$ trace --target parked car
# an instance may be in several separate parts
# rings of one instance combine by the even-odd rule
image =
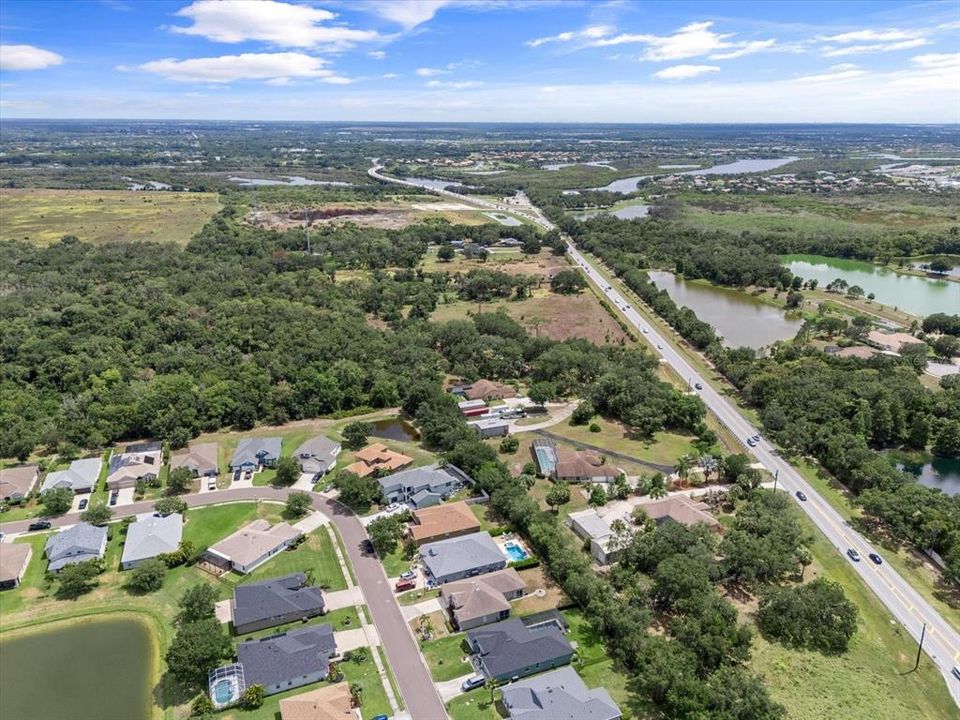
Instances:
[[[461,689],[464,693],[485,685],[486,679],[481,674],[467,679],[461,684]]]
[[[400,579],[395,585],[395,591],[400,592],[411,590],[416,588],[416,583],[415,579]]]
[[[78,507],[79,510],[85,510],[88,504],[88,499],[84,498],[83,500],[82,498],[79,504]]]
[[[375,716],[371,719],[373,720],[389,720],[388,716],[384,714],[380,714],[380,715]]]
[[[807,501],[807,496],[803,492],[798,490],[795,494],[798,499],[803,502]]]
[[[399,578],[402,580],[411,580],[416,578],[416,572],[413,570],[408,570],[400,575]]]
[[[400,505],[397,503],[391,503],[385,508],[386,512],[391,513],[399,509]]]
[[[44,520],[40,520],[32,523],[28,526],[28,531],[34,531],[50,529],[52,526],[50,521]]]
[[[207,484],[208,490],[216,490],[217,486],[217,481],[214,479],[210,479]]]
[[[240,480],[241,473],[242,472],[238,470],[234,472],[233,477],[233,481],[236,482]]]
[[[852,548],[848,548],[847,553],[851,560],[855,562],[860,562],[861,558],[860,554],[856,550]]]
[[[109,505],[113,506],[117,504],[119,496],[119,490],[114,490],[111,494],[109,500]]]
[[[881,565],[883,561],[881,557],[876,553],[870,553],[868,556],[873,563],[877,565]]]

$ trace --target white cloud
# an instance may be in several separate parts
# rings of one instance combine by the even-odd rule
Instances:
[[[641,54],[641,60],[656,61],[673,61],[688,58],[709,55],[714,59],[729,59],[770,49],[775,45],[776,40],[744,41],[729,41],[735,35],[730,33],[724,34],[713,32],[713,22],[699,22],[686,25],[672,35],[662,36],[647,34],[622,34],[612,37],[600,39],[590,44],[602,47],[639,43],[647,45],[647,49]]]
[[[737,58],[771,49],[777,44],[775,39],[751,41],[742,43],[738,43],[736,49],[731,50],[719,53],[714,53],[710,55],[710,59],[718,60],[731,59]]]
[[[295,5],[274,0],[197,0],[175,14],[190,19],[194,22],[189,26],[170,26],[170,30],[176,33],[202,36],[211,41],[227,43],[236,43],[251,40],[267,42],[282,47],[310,47],[318,45],[349,47],[356,43],[383,39],[374,31],[352,29],[338,25],[326,25],[320,24],[337,17],[329,11],[305,5]]]
[[[960,67],[960,53],[932,53],[913,57],[911,60],[914,64],[924,68],[949,68]]]
[[[819,39],[823,41],[840,43],[855,42],[891,42],[911,39],[917,37],[917,33],[913,31],[907,31],[894,29],[886,30],[880,30],[866,29],[827,36],[821,36]]]
[[[386,52],[381,50],[373,51],[366,54],[371,58],[377,60],[382,60],[386,58]]]
[[[537,47],[551,43],[562,43],[580,40],[590,41],[600,39],[610,35],[616,31],[614,27],[602,25],[589,26],[581,30],[564,32],[556,35],[537,38],[527,41],[526,45],[532,47]]]
[[[854,64],[846,63],[831,66],[825,73],[801,76],[794,79],[798,82],[808,82],[812,83],[831,82],[853,79],[867,74],[867,71]]]
[[[400,77],[400,75],[396,73],[386,73],[381,76],[384,79],[393,79],[399,77]]]
[[[339,76],[332,70],[324,68],[328,61],[301,53],[288,52],[284,53],[253,53],[181,60],[169,58],[149,62],[138,66],[140,70],[160,75],[168,79],[180,82],[197,82],[219,84],[242,80],[268,81],[272,84],[285,84],[294,78],[315,79],[328,83],[342,84],[351,80]],[[117,69],[126,70],[131,68],[122,66]]]
[[[2,44],[0,48],[0,70],[37,70],[59,65],[63,62],[63,57],[59,54],[30,45],[16,45]]]
[[[424,77],[432,77],[445,74],[448,74],[453,71],[449,69],[439,68],[423,67],[416,69],[415,73],[419,76]]]
[[[827,46],[822,49],[822,55],[826,57],[837,57],[841,56],[896,51],[910,49],[929,44],[931,42],[923,38],[916,38],[894,42],[845,46],[839,47]]]
[[[443,6],[449,4],[449,0],[369,0],[361,7],[374,13],[383,18],[401,25],[406,31],[432,19]]]
[[[705,74],[719,72],[720,68],[716,66],[683,64],[666,68],[653,74],[653,77],[671,80],[679,80],[693,78]]]
[[[447,81],[431,80],[426,83],[426,87],[433,88],[439,88],[462,89],[473,88],[482,86],[485,83],[478,81]]]

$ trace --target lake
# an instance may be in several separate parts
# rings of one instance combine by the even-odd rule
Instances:
[[[420,438],[419,433],[415,427],[407,421],[399,418],[390,418],[372,422],[370,436],[397,441],[416,441]]]
[[[411,177],[404,177],[405,181],[428,189],[441,190],[451,187],[465,187],[462,183],[454,181],[429,178]]]
[[[578,220],[586,220],[599,215],[610,215],[625,220],[636,219],[646,217],[649,213],[650,205],[640,204],[631,204],[619,208],[615,210],[603,209],[590,210],[578,213],[574,215]]]
[[[952,458],[931,457],[927,456],[920,460],[894,455],[897,467],[913,476],[923,485],[941,490],[948,495],[960,495],[960,459]]]
[[[758,172],[766,172],[790,163],[799,158],[792,156],[784,158],[767,158],[745,159],[701,169],[697,169],[676,173],[678,175],[695,175],[699,176],[733,174],[744,174]],[[621,193],[627,193],[634,192],[637,188],[638,182],[655,176],[645,175],[615,180],[606,186],[597,188],[590,188],[594,190]]]
[[[87,719],[108,720],[149,720],[152,713],[151,661],[153,653],[149,631],[140,621],[116,618],[98,620],[72,625],[54,624],[49,629],[25,633],[0,643],[0,717],[21,720]]]
[[[652,271],[647,274],[657,287],[665,290],[678,306],[686,306],[693,310],[700,319],[712,325],[723,338],[724,344],[729,347],[750,347],[756,349],[794,337],[802,325],[802,320],[787,318],[782,310],[767,304],[743,292],[697,282],[690,282],[677,277],[674,273],[663,271]]]
[[[301,176],[281,176],[287,178],[286,180],[255,178],[229,177],[230,181],[246,187],[267,186],[330,186],[347,187],[352,186],[352,183],[339,181],[321,181],[309,179]]]
[[[842,278],[850,285],[857,285],[863,288],[865,294],[874,293],[876,303],[892,306],[918,316],[926,316],[937,312],[952,313],[960,312],[960,283],[900,274],[892,270],[874,265],[866,262],[812,255],[787,255],[780,258],[790,271],[806,280],[817,279],[821,289],[836,278]]]

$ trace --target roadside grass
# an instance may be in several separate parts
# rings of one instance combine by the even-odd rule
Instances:
[[[589,424],[576,426],[567,421],[562,422],[550,428],[548,432],[580,442],[594,445],[650,462],[665,465],[674,465],[679,457],[695,451],[692,442],[696,437],[669,432],[658,432],[650,439],[630,437],[629,429],[620,422],[597,416],[591,421],[599,425],[601,429],[598,433],[589,431]],[[610,462],[616,464],[619,460],[610,457]]]
[[[51,190],[5,189],[0,192],[0,241],[25,240],[38,245],[47,245],[57,242],[65,235],[74,235],[82,241],[90,243],[160,241],[184,245],[221,206],[216,193],[150,192],[100,190]]]
[[[926,655],[922,656],[919,671],[911,673],[916,655],[916,642],[890,616],[841,555],[805,516],[800,516],[804,528],[814,539],[810,548],[815,562],[807,571],[808,577],[821,576],[842,584],[848,599],[857,606],[859,613],[858,630],[847,652],[841,655],[830,655],[789,648],[767,641],[757,633],[753,648],[752,669],[761,674],[774,699],[787,707],[789,717],[799,720],[819,720],[823,718],[869,718],[873,720],[898,720],[905,717],[946,718],[955,716],[956,708],[939,672]]]
[[[473,670],[472,665],[464,658],[468,655],[463,646],[467,635],[461,633],[421,643],[420,647],[434,681],[439,682],[453,679],[468,674]]]
[[[221,577],[221,581],[229,585],[238,585],[266,580],[271,578],[296,573],[307,573],[313,577],[313,582],[326,590],[333,591],[346,589],[347,585],[329,537],[322,527],[309,534],[299,546],[292,550],[284,550],[245,576],[232,571]]]
[[[375,650],[378,654],[379,658],[387,676],[390,687],[393,691],[393,695],[400,710],[405,709],[405,704],[398,685],[391,667],[388,661],[384,650],[382,646],[376,646]]]
[[[183,540],[190,540],[198,551],[208,547],[258,516],[258,507],[253,503],[237,503],[223,505],[188,509],[183,530]]]
[[[405,592],[397,596],[398,603],[402,606],[409,606],[435,598],[439,597],[440,589],[436,589],[426,590],[418,589]]]
[[[468,693],[459,695],[445,705],[446,709],[452,720],[500,720],[508,716],[501,715],[497,708],[501,703],[490,703],[490,693],[484,688],[479,688]]]

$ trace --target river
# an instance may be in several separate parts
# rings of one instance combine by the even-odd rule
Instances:
[[[700,319],[712,325],[723,338],[726,346],[759,348],[770,345],[779,340],[791,339],[803,325],[801,320],[787,318],[783,311],[740,291],[682,279],[668,271],[652,271],[647,274],[657,287],[665,290],[678,306],[686,306],[693,310]]]
[[[678,175],[696,175],[700,176],[732,174],[744,174],[758,172],[766,172],[780,167],[795,161],[797,157],[792,156],[784,158],[767,158],[745,159],[701,169],[697,169],[674,173]],[[629,193],[635,191],[639,182],[656,176],[650,175],[625,178],[613,181],[606,186],[589,189],[619,193]]]
[[[149,720],[152,711],[151,662],[153,655],[149,631],[143,623],[126,618],[109,618],[74,624],[53,624],[48,628],[27,632],[0,643],[0,717],[12,720],[96,719],[101,720]]]
[[[864,294],[874,293],[876,303],[894,307],[918,316],[926,316],[937,312],[950,313],[960,313],[960,283],[901,274],[866,262],[812,255],[787,255],[780,258],[790,271],[806,280],[817,279],[821,289],[836,278],[843,278],[850,286],[857,285],[864,289]]]

